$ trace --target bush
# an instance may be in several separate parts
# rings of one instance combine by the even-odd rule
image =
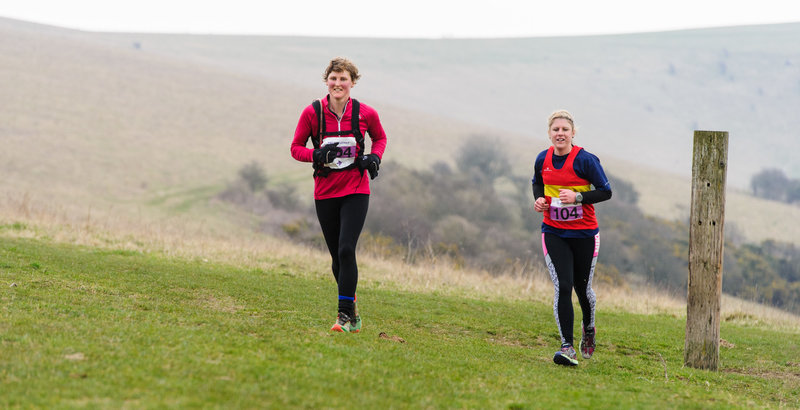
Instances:
[[[789,180],[781,170],[772,168],[774,169],[765,169],[754,175],[751,180],[751,187],[755,196],[761,197],[772,200],[784,200],[786,195],[786,190]]]
[[[290,185],[282,185],[267,191],[267,195],[271,203],[277,208],[287,210],[296,210],[300,205],[300,200],[298,199],[295,186]]]
[[[463,173],[470,176],[473,181],[477,183],[491,183],[496,179],[503,176],[509,175],[511,170],[508,158],[504,151],[501,150],[501,144],[494,138],[476,135],[469,138],[462,146],[456,156],[456,162],[459,170]]]
[[[266,173],[261,165],[256,161],[252,161],[252,162],[242,167],[238,172],[239,176],[246,184],[249,188],[251,192],[257,192],[263,190],[266,186],[268,181]]]

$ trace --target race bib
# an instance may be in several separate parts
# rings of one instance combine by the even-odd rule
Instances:
[[[353,164],[358,154],[358,149],[355,137],[328,137],[323,140],[323,146],[338,142],[337,147],[341,149],[342,151],[333,161],[325,165],[332,169],[340,169],[345,168]]]
[[[554,221],[569,221],[581,219],[583,218],[583,208],[581,204],[563,204],[558,197],[552,197],[549,210],[550,219]]]

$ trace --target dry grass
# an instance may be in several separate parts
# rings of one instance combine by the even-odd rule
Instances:
[[[220,262],[244,268],[270,270],[280,269],[307,276],[329,275],[329,255],[325,252],[227,225],[181,217],[147,220],[112,214],[113,210],[95,212],[93,216],[76,216],[50,204],[39,202],[25,195],[17,197],[8,196],[0,201],[0,225],[17,224],[18,228],[5,230],[4,235],[45,239],[57,242],[105,248],[157,253],[179,258]],[[494,276],[485,272],[455,268],[445,261],[429,261],[412,265],[362,252],[359,258],[362,273],[362,286],[408,291],[447,294],[485,300],[526,300],[541,303],[552,303],[552,284],[543,266],[515,266],[505,275]],[[685,301],[650,287],[619,288],[597,283],[596,288],[601,308],[644,314],[667,314],[682,318],[686,312]],[[724,295],[722,302],[722,320],[781,328],[800,332],[800,317],[780,310]],[[221,309],[236,309],[229,301],[204,299],[201,294],[197,302],[217,306]]]

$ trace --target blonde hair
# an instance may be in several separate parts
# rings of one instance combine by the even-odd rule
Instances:
[[[552,113],[548,119],[548,130],[552,125],[555,120],[560,118],[565,119],[571,124],[573,131],[575,131],[574,121],[572,115],[568,111],[561,109],[562,110],[557,110]]]
[[[354,85],[360,77],[358,69],[353,62],[346,58],[342,57],[334,57],[330,62],[325,71],[323,75],[323,80],[327,81],[327,79],[331,72],[348,72]]]

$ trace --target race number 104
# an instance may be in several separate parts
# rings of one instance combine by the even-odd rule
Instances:
[[[557,221],[567,221],[579,219],[583,219],[583,207],[579,205],[578,206],[560,207],[550,207],[550,219]]]

